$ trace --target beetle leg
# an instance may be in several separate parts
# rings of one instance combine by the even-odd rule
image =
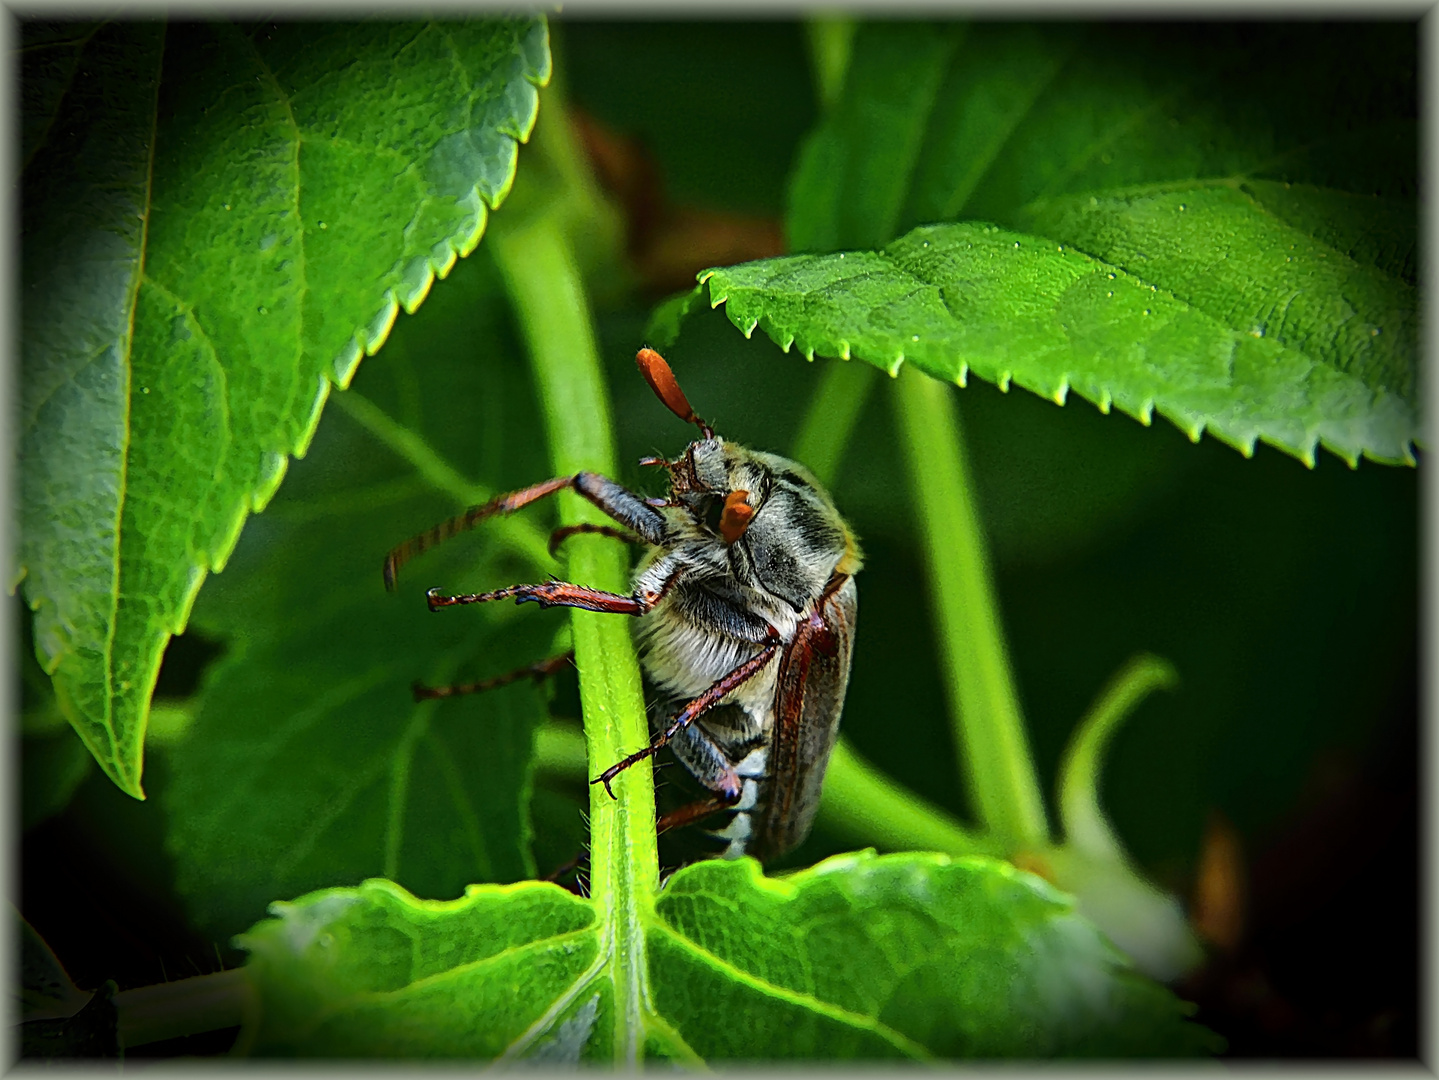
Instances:
[[[725,696],[759,672],[779,652],[782,643],[776,637],[750,658],[719,679],[671,720],[668,726],[653,739],[649,746],[628,756],[606,770],[590,784],[602,783],[611,797],[615,798],[609,783],[620,773],[637,763],[656,754],[672,738],[699,716],[720,702]]]
[[[663,516],[643,500],[612,480],[594,472],[580,472],[570,476],[557,477],[496,498],[487,503],[472,508],[393,548],[385,558],[383,571],[386,588],[394,591],[399,569],[413,557],[492,516],[510,514],[540,499],[565,489],[572,489],[593,503],[612,518],[636,532],[648,543],[662,544],[666,533],[666,524]]]
[[[510,672],[474,682],[437,687],[427,687],[417,682],[411,684],[415,701],[456,696],[496,689],[530,676],[537,683],[561,670],[574,662],[574,652],[572,651],[522,667]]]
[[[740,801],[743,793],[743,780],[728,757],[701,726],[692,724],[677,732],[670,741],[672,751],[689,774],[726,806],[733,806]]]
[[[657,834],[692,824],[723,810],[731,809],[733,802],[719,797],[711,797],[688,804],[659,817],[656,822]]]
[[[683,571],[683,567],[672,560],[662,560],[650,569],[631,595],[627,596],[559,581],[511,586],[483,593],[454,595],[443,595],[436,589],[429,590],[426,595],[430,609],[513,598],[517,604],[533,601],[543,607],[564,606],[605,613],[644,615],[663,599]],[[663,568],[664,576],[652,585],[646,585],[645,580],[654,581],[653,571]]]
[[[570,536],[580,534],[598,534],[635,544],[641,544],[647,542],[642,538],[609,526],[589,523],[581,523],[574,525],[561,527],[554,530],[549,539],[548,548],[551,557],[555,556],[561,543]]]

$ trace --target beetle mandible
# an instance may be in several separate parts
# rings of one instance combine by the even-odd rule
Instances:
[[[647,347],[636,355],[640,372],[665,406],[702,432],[675,460],[650,457],[639,463],[666,468],[671,489],[667,498],[645,499],[592,471],[554,478],[480,505],[394,548],[384,560],[384,583],[393,591],[400,566],[420,552],[494,515],[507,514],[560,490],[573,489],[631,532],[590,524],[559,528],[551,538],[551,548],[571,534],[596,532],[649,545],[628,596],[557,581],[454,596],[427,592],[430,609],[505,599],[636,616],[635,633],[642,669],[657,694],[650,710],[651,742],[591,780],[608,788],[618,774],[667,746],[712,796],[661,818],[661,829],[692,822],[725,809],[734,816],[718,836],[729,841],[723,856],[771,859],[792,850],[809,834],[838,727],[849,676],[857,612],[856,574],[863,564],[856,539],[815,477],[792,460],[726,442],[696,415],[662,356]],[[548,673],[555,665],[539,664],[515,675]],[[509,680],[511,676],[459,689],[482,689]]]

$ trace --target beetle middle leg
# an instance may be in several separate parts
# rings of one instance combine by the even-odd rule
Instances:
[[[658,753],[669,741],[701,715],[719,703],[724,697],[754,676],[778,654],[782,644],[776,635],[753,656],[716,681],[700,695],[688,703],[670,722],[666,728],[653,738],[649,746],[626,757],[606,770],[590,784],[602,783],[611,798],[615,798],[610,782],[622,772],[641,761]]]

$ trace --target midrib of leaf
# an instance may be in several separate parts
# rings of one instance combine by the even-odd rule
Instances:
[[[471,504],[485,501],[492,493],[480,485],[469,482],[415,430],[396,421],[357,391],[352,389],[335,399],[335,406],[348,415],[413,467],[430,486],[461,504]]]
[[[112,725],[114,713],[115,689],[114,643],[119,621],[122,528],[128,484],[130,433],[131,359],[133,348],[135,316],[140,286],[143,277],[152,204],[160,77],[165,49],[165,31],[162,27],[154,81],[154,95],[150,110],[150,123],[143,203],[136,261],[127,292],[120,395],[122,402],[122,436],[120,446],[120,483],[115,500],[113,560],[109,617],[107,623],[103,658],[106,699],[103,719],[110,748],[110,763],[125,789],[136,795],[140,794],[140,761],[127,762],[117,751]],[[158,658],[153,670],[149,672],[144,693],[148,696],[158,674]]]

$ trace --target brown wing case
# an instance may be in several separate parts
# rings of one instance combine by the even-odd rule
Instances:
[[[766,861],[791,850],[807,837],[816,813],[826,768],[837,734],[850,670],[857,611],[857,590],[852,577],[836,575],[819,603],[814,617],[802,624],[781,659],[777,678],[775,724],[768,762],[769,781],[765,793],[755,811],[755,829],[746,853]]]

